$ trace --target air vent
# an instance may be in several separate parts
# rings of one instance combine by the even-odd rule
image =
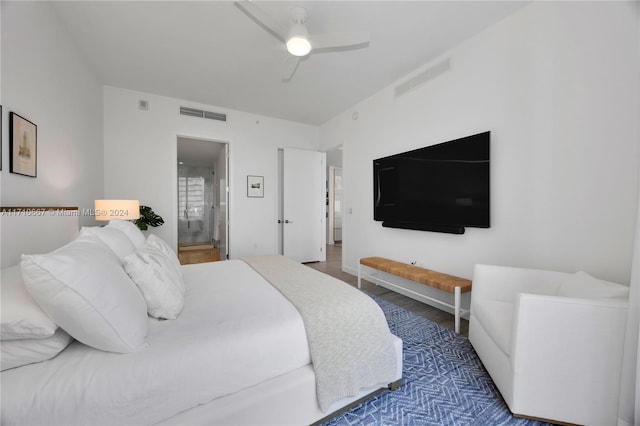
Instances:
[[[420,86],[426,82],[433,79],[438,76],[450,70],[451,68],[451,62],[449,58],[444,61],[424,71],[406,82],[401,84],[395,88],[395,96],[397,97],[403,94]]]
[[[226,114],[207,111],[186,107],[180,106],[180,114],[183,115],[202,118],[210,119],[220,121],[227,121],[227,117]]]

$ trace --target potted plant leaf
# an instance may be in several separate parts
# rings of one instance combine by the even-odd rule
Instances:
[[[159,215],[154,212],[151,207],[140,205],[140,218],[135,220],[134,224],[135,223],[140,230],[145,231],[147,230],[149,226],[156,227],[161,226],[164,222],[163,218]]]

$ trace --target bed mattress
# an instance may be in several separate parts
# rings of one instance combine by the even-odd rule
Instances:
[[[304,325],[298,311],[274,288],[242,261],[232,260],[223,262],[183,266],[184,281],[187,287],[184,309],[177,320],[167,321],[150,320],[146,349],[133,354],[119,354],[100,351],[75,341],[54,359],[2,372],[0,378],[2,389],[1,424],[148,424],[157,423],[197,406],[298,369],[311,363]]]

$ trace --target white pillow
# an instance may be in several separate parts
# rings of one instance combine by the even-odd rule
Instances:
[[[0,340],[45,338],[53,335],[56,330],[57,326],[37,304],[28,292],[24,285],[20,265],[16,265],[0,271],[0,316],[1,320],[0,331]]]
[[[185,288],[182,277],[173,266],[170,259],[157,248],[148,244],[126,257],[124,261],[124,269],[138,286],[144,297],[149,315],[155,318],[170,319],[176,319],[183,307]]]
[[[596,299],[594,298],[610,298],[627,297],[629,289],[625,286],[604,281],[597,279],[582,271],[572,274],[563,281],[558,290],[557,295],[567,297]]]
[[[104,227],[81,227],[80,236],[95,236],[117,255],[120,260],[136,250],[136,248],[127,236],[121,231],[113,227],[106,226]]]
[[[182,275],[181,266],[177,256],[174,250],[162,239],[154,234],[150,234],[145,242],[147,246],[158,248],[157,249],[167,256],[167,258],[171,261],[171,265],[177,272],[181,277]]]
[[[98,240],[85,236],[81,236],[72,242],[48,254],[42,255],[23,255],[21,263],[25,285],[35,300],[54,321],[74,338],[88,345],[101,350],[124,353],[134,352],[144,348],[148,327],[148,319],[144,300],[136,286],[127,275],[114,253]]]
[[[112,227],[117,229],[124,233],[130,240],[137,249],[142,248],[145,243],[145,236],[141,230],[132,222],[123,220],[115,219],[110,221],[107,227]]]
[[[68,346],[72,339],[64,330],[58,328],[55,334],[45,338],[13,340],[9,341],[3,341],[0,345],[0,366],[2,371],[8,369],[17,367],[50,359],[55,356]]]

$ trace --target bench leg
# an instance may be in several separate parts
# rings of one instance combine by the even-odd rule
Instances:
[[[361,272],[362,266],[360,262],[358,262],[358,273],[357,286],[359,290],[361,287]]]
[[[460,332],[460,316],[461,294],[461,288],[457,285],[454,290],[454,301],[455,307],[454,305],[455,317],[455,332],[459,334]]]

